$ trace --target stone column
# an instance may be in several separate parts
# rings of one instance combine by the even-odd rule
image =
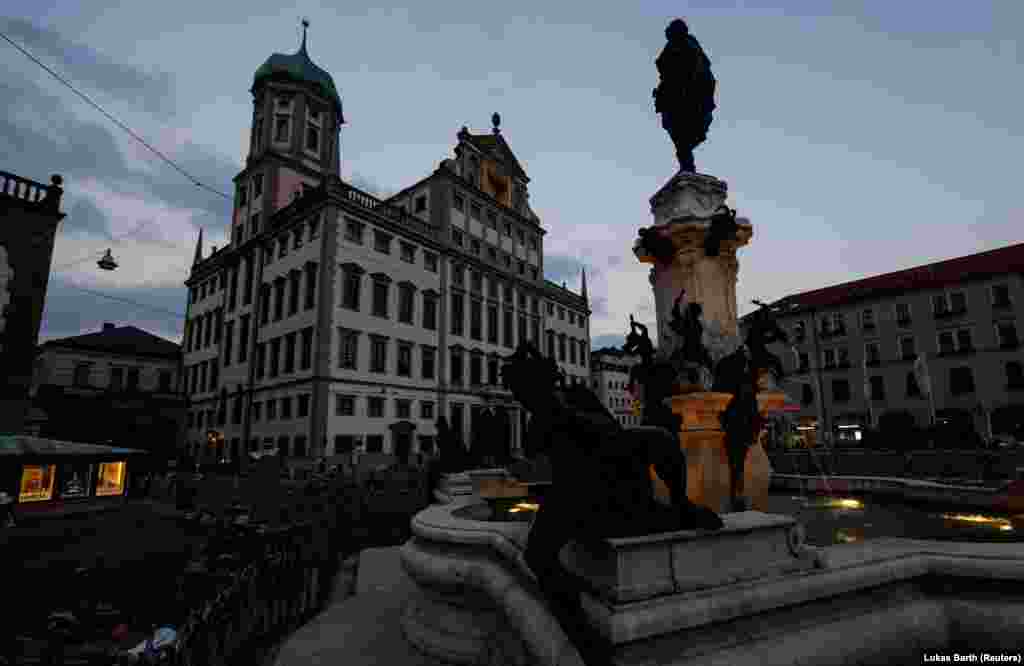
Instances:
[[[737,249],[749,243],[753,234],[751,225],[747,219],[738,218],[739,228],[735,239],[722,242],[718,257],[705,257],[704,242],[713,215],[725,204],[728,189],[725,182],[707,175],[679,173],[651,198],[650,203],[655,223],[650,229],[665,242],[666,255],[656,257],[637,240],[633,252],[642,263],[651,264],[650,281],[654,291],[659,345],[663,345],[674,300],[685,287],[688,301],[702,304],[706,330],[712,337],[723,336],[734,338],[738,335],[736,292],[738,270]]]
[[[739,217],[735,238],[722,240],[715,256],[708,256],[705,245],[713,216],[722,211],[727,195],[727,183],[711,176],[679,172],[649,200],[655,224],[634,244],[634,253],[642,263],[651,264],[650,279],[655,299],[659,357],[667,358],[681,343],[668,327],[674,302],[684,288],[686,292],[685,303],[699,303],[703,308],[704,343],[714,363],[740,346],[737,313],[736,287],[739,267],[736,250],[748,244],[753,234],[750,222]],[[690,500],[720,513],[734,510],[730,499],[731,480],[728,463],[726,437],[719,418],[732,398],[732,394],[701,391],[684,393],[668,399],[673,412],[681,417],[680,447],[687,455],[687,494]],[[770,470],[764,450],[755,442],[748,454],[744,474],[744,491],[757,509],[765,511]],[[668,499],[667,488],[651,468],[650,472],[657,496],[664,502]]]

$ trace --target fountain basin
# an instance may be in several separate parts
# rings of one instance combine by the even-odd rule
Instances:
[[[607,541],[584,559],[575,543],[563,550],[563,561],[592,583],[593,593],[583,595],[587,618],[607,640],[615,664],[755,664],[922,663],[922,653],[949,653],[955,649],[1014,653],[1024,629],[1024,555],[1018,545],[939,542],[903,539],[883,539],[818,549],[803,547],[792,518],[743,511],[725,516],[729,528],[721,533],[675,533]],[[450,663],[529,664],[581,664],[580,657],[544,604],[523,555],[530,524],[471,519],[491,515],[478,501],[459,500],[425,509],[412,519],[413,538],[402,547],[402,565],[417,584],[417,594],[409,599],[401,620],[404,635],[419,651]],[[688,585],[705,572],[721,570],[706,586]],[[761,553],[748,562],[742,561],[748,551]],[[799,566],[808,559],[818,566]]]

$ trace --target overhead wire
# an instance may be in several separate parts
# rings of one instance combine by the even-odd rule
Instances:
[[[233,202],[233,197],[210,186],[203,183],[125,124],[88,95],[77,88],[69,81],[3,32],[0,32],[0,37],[103,115],[131,137],[195,185],[211,193]],[[62,286],[98,297],[170,316],[176,319],[186,319],[183,314],[124,298],[111,295],[70,284],[64,283]],[[53,270],[57,271],[95,259],[95,252],[69,263],[57,266]],[[112,238],[114,242],[130,237],[153,220],[141,223],[128,232]]]
[[[61,286],[93,295],[98,297],[120,302],[140,308],[162,313],[182,320],[186,318],[184,314],[175,312],[154,306],[142,303],[126,298],[113,296],[89,289],[66,283]]]
[[[75,86],[4,33],[0,32],[2,38],[60,82],[124,131],[195,185],[206,190],[232,201],[233,197],[201,182],[159,150],[153,146],[124,123],[109,112],[85,93],[79,90]]]
[[[87,261],[95,259],[97,252],[94,251],[88,255],[84,255],[79,259],[53,267],[52,271],[58,271],[69,267],[76,266]],[[129,231],[117,236],[111,237],[109,242],[115,243],[119,241],[132,236],[145,225],[151,224],[154,220],[145,220]]]

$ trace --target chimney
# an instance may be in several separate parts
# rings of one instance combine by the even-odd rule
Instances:
[[[116,328],[116,324],[108,322],[104,322],[102,330],[107,331],[112,330]]]

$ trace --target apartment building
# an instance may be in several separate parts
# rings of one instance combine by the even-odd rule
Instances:
[[[616,348],[607,347],[594,351],[591,355],[591,387],[603,403],[623,426],[629,427],[641,425],[641,417],[635,411],[633,407],[634,398],[629,391],[629,376],[631,368],[640,361],[639,357],[629,355]]]
[[[32,410],[28,425],[28,433],[48,438],[96,444],[106,444],[149,451],[167,458],[174,458],[181,435],[185,409],[179,381],[182,346],[133,326],[120,326],[107,322],[100,331],[48,341],[40,345],[35,361],[32,389]]]
[[[296,54],[271,56],[254,75],[250,152],[238,177],[228,246],[206,252],[200,235],[190,277],[184,360],[186,389],[191,401],[186,442],[193,455],[208,456],[207,431],[222,434],[227,458],[258,450],[279,450],[292,457],[328,456],[353,451],[408,453],[433,450],[437,417],[444,415],[470,445],[481,433],[477,425],[499,423],[509,449],[519,448],[528,416],[500,384],[500,362],[521,340],[531,340],[555,357],[572,381],[589,381],[589,307],[585,285],[579,294],[544,279],[543,225],[529,205],[528,177],[503,136],[496,113],[489,133],[473,133],[464,127],[457,134],[452,158],[444,159],[433,173],[385,200],[360,190],[339,178],[342,103],[331,77],[311,61],[304,42]]]
[[[773,304],[780,312],[779,321],[791,336],[792,349],[776,345],[773,351],[783,359],[788,377],[786,390],[802,404],[800,423],[836,440],[859,438],[858,432],[889,410],[909,411],[920,426],[931,424],[932,419],[969,421],[983,437],[1021,431],[1024,408],[1024,363],[1019,336],[1024,325],[1024,243],[785,297]],[[919,371],[927,369],[927,380]]]

